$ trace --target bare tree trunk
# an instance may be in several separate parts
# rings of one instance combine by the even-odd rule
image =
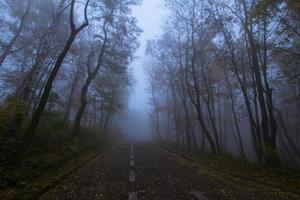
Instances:
[[[214,139],[217,152],[220,152],[220,148],[219,135],[216,125],[216,121],[214,103],[214,95],[209,82],[209,77],[207,78],[205,74],[207,74],[208,73],[204,71],[204,65],[205,64],[201,63],[201,73],[203,80],[203,82],[207,92],[207,97],[206,99],[204,94],[201,94],[202,97],[206,105],[209,118],[211,126],[212,126]],[[201,60],[203,60],[202,58]]]
[[[29,125],[29,126],[25,132],[21,142],[19,145],[12,158],[12,162],[17,162],[21,157],[24,153],[35,133],[41,118],[43,112],[48,100],[50,93],[51,92],[53,83],[60,68],[76,37],[79,32],[89,25],[89,23],[87,17],[87,7],[89,3],[89,0],[86,1],[84,12],[85,18],[85,22],[78,28],[75,27],[74,20],[74,12],[75,0],[72,0],[71,5],[70,17],[71,33],[62,51],[57,59],[55,64],[51,72],[46,84],[42,97]]]
[[[89,87],[91,83],[94,79],[99,71],[100,68],[102,64],[105,51],[106,51],[107,35],[106,25],[106,21],[105,20],[102,30],[103,30],[105,35],[104,39],[100,52],[98,56],[98,60],[95,68],[92,72],[90,66],[90,58],[91,60],[93,56],[92,53],[88,56],[87,66],[88,76],[82,88],[81,93],[81,104],[75,119],[73,129],[73,137],[78,137],[80,133],[80,125],[82,117],[87,105],[87,94]]]
[[[168,103],[167,106],[167,111],[166,109],[167,115],[167,122],[166,135],[167,139],[169,139],[170,131],[170,107]],[[170,90],[168,86],[167,95],[167,102],[170,102]]]
[[[180,135],[178,121],[178,112],[177,103],[177,99],[175,91],[175,87],[172,79],[171,82],[171,88],[173,103],[174,117],[176,136],[176,142],[178,146],[180,143],[180,139],[179,137]]]
[[[226,43],[229,49],[230,55],[230,60],[231,64],[233,67],[233,71],[237,79],[241,89],[245,104],[248,113],[249,127],[250,125],[251,134],[257,159],[258,159],[259,163],[263,161],[263,157],[262,152],[260,138],[260,128],[257,124],[253,116],[253,112],[251,106],[250,100],[248,96],[248,91],[245,82],[245,80],[243,81],[239,74],[238,65],[236,61],[236,57],[234,49],[234,46],[231,37],[226,31],[226,30],[222,21],[221,21],[220,25],[221,25],[223,35]]]
[[[259,65],[258,52],[258,46],[254,38],[251,21],[249,22],[248,10],[246,2],[243,0],[242,3],[243,8],[245,17],[243,24],[243,28],[245,29],[245,33],[249,41],[249,48],[251,56],[252,66],[254,72],[255,78],[256,87],[258,94],[258,100],[260,107],[262,132],[264,145],[264,157],[268,165],[272,165],[279,166],[280,164],[280,160],[277,148],[276,140],[277,130],[277,123],[274,117],[273,110],[273,106],[272,91],[269,86],[268,80],[266,76],[266,65],[267,61],[266,56],[266,44],[263,44],[264,48],[264,58],[265,56],[264,62],[262,66]],[[266,24],[263,32],[266,34]],[[263,81],[261,76],[261,69],[263,74]],[[266,35],[264,37],[264,42],[266,42]],[[264,79],[264,85],[263,83]]]
[[[225,150],[224,142],[223,138],[225,137],[225,133],[224,133],[226,129],[223,129],[222,126],[223,123],[222,116],[221,101],[220,94],[218,94],[219,90],[219,88],[217,88],[218,90],[216,94],[217,96],[217,107],[218,113],[217,111],[218,117],[218,123],[219,133],[220,149],[225,152],[226,148]],[[225,118],[224,121],[226,118],[225,116]],[[225,123],[224,124],[225,126]]]
[[[82,88],[81,93],[81,104],[79,109],[76,115],[75,121],[74,122],[73,131],[73,135],[74,137],[78,137],[81,130],[81,125],[80,127],[81,120],[83,116],[85,110],[87,106],[87,96],[88,87],[90,83],[89,83],[91,80],[88,82],[86,82]]]
[[[189,114],[187,102],[186,90],[184,84],[185,83],[180,83],[181,87],[182,94],[181,96],[183,107],[184,112],[185,126],[185,130],[187,134],[187,146],[188,148],[192,146],[190,145],[193,145],[193,148],[197,148],[197,143],[195,133],[192,126]]]
[[[69,118],[71,107],[72,105],[75,92],[75,90],[77,86],[78,81],[80,77],[80,69],[79,71],[80,66],[77,66],[76,73],[72,81],[71,86],[71,90],[69,95],[66,109],[65,113],[64,118],[65,121],[69,120]]]
[[[97,118],[97,102],[96,95],[94,96],[93,109],[93,127],[96,128]]]
[[[238,145],[241,156],[244,158],[246,157],[244,152],[244,148],[242,139],[239,125],[239,121],[235,108],[235,102],[231,85],[229,80],[228,73],[227,75],[226,70],[224,70],[225,80],[226,81],[229,92],[230,100],[231,103],[230,106],[234,119],[234,121],[236,132]]]
[[[155,109],[156,123],[156,133],[158,137],[159,141],[160,140],[162,139],[160,131],[159,116],[159,109],[157,104],[155,101]]]
[[[202,108],[201,106],[200,93],[198,85],[197,75],[195,67],[196,52],[195,35],[195,8],[194,6],[192,15],[193,15],[192,23],[191,28],[192,26],[192,38],[191,36],[192,42],[192,57],[191,62],[192,74],[193,88],[195,93],[195,97],[196,99],[195,101],[191,92],[190,85],[188,79],[188,64],[186,64],[186,82],[188,89],[190,98],[192,102],[196,108],[198,121],[209,143],[211,150],[212,153],[215,154],[218,152],[215,142],[212,137],[206,125],[204,120]],[[186,54],[186,60],[188,55],[189,54]],[[194,0],[192,4],[195,4]]]

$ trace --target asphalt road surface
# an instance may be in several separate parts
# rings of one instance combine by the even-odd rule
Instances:
[[[114,146],[88,163],[83,167],[74,173],[50,191],[42,196],[40,200],[63,200],[68,199],[97,200],[157,200],[189,200],[240,199],[274,199],[266,194],[259,194],[255,195],[251,194],[239,193],[234,197],[229,197],[219,192],[214,192],[222,183],[226,187],[225,183],[219,182],[212,177],[201,175],[198,168],[174,155],[151,143],[122,143]]]

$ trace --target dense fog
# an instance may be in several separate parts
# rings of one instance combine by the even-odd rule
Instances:
[[[11,200],[19,199],[30,200],[74,199],[129,200],[145,199],[166,200],[230,200],[265,200],[300,199],[300,2],[293,0],[0,0],[0,199]]]
[[[293,1],[194,1],[168,0],[164,5],[170,12],[163,28],[163,32],[159,38],[147,41],[146,55],[149,59],[146,65],[153,108],[152,116],[155,129],[154,133],[157,139],[171,141],[189,148],[194,148],[218,154],[230,154],[234,156],[271,165],[278,165],[282,162],[294,167],[298,166],[299,162],[299,42],[299,15],[298,4]]]
[[[138,140],[147,140],[172,143],[185,148],[214,154],[227,155],[246,160],[277,166],[284,165],[294,167],[299,166],[300,93],[299,58],[299,3],[292,1],[204,1],[194,0],[190,1],[174,0],[157,1],[121,0],[89,0],[85,1],[65,0],[24,1],[18,0],[0,1],[1,16],[0,51],[0,96],[1,144],[1,162],[18,162],[28,149],[43,146],[45,141],[50,145],[60,140],[72,146],[74,141],[98,142],[98,137],[110,137],[122,134]]]

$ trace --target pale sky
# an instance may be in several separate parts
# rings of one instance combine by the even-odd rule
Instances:
[[[162,25],[167,13],[163,6],[163,0],[144,0],[142,5],[133,8],[133,16],[137,17],[139,27],[142,28],[143,32],[139,39],[140,43],[140,47],[135,54],[138,58],[129,66],[133,69],[133,74],[136,81],[135,85],[133,85],[132,92],[129,102],[129,113],[136,115],[130,120],[139,120],[139,122],[134,122],[141,127],[132,127],[133,122],[129,122],[131,125],[131,132],[135,132],[134,135],[139,134],[145,135],[146,134],[150,134],[149,125],[149,120],[148,116],[151,109],[149,102],[149,96],[146,91],[147,85],[147,78],[144,69],[145,56],[144,56],[147,40],[153,39],[159,36],[162,32]]]
[[[138,6],[133,9],[133,16],[137,17],[139,27],[142,27],[143,32],[139,39],[140,41],[140,47],[135,54],[138,58],[132,63],[130,67],[133,68],[134,77],[137,83],[134,85],[133,92],[130,99],[129,106],[130,109],[139,111],[143,111],[149,107],[148,102],[149,102],[149,98],[145,91],[147,86],[147,80],[146,76],[144,72],[144,60],[145,62],[144,54],[146,46],[147,40],[157,38],[162,32],[162,26],[163,20],[166,15],[166,11],[162,8],[163,0],[144,0],[142,5]]]

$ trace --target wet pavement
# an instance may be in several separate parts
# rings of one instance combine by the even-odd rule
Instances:
[[[201,172],[200,166],[195,166],[189,163],[151,143],[125,143],[116,145],[109,150],[95,158],[62,182],[39,199],[44,200],[64,200],[69,199],[96,200],[98,199],[105,200],[195,200],[250,199],[270,199],[267,193],[263,192],[262,194],[250,192],[249,194],[237,192],[234,196],[229,196],[220,192],[216,191],[216,188],[225,188],[229,185],[221,181],[217,181],[217,177],[207,175]]]
[[[116,146],[96,158],[80,169],[53,189],[40,198],[42,200],[65,199],[101,199],[105,200],[138,199],[160,200],[177,199],[192,199],[191,190],[195,188],[192,180],[196,172],[187,168],[167,153],[152,144],[135,144],[125,143]]]

